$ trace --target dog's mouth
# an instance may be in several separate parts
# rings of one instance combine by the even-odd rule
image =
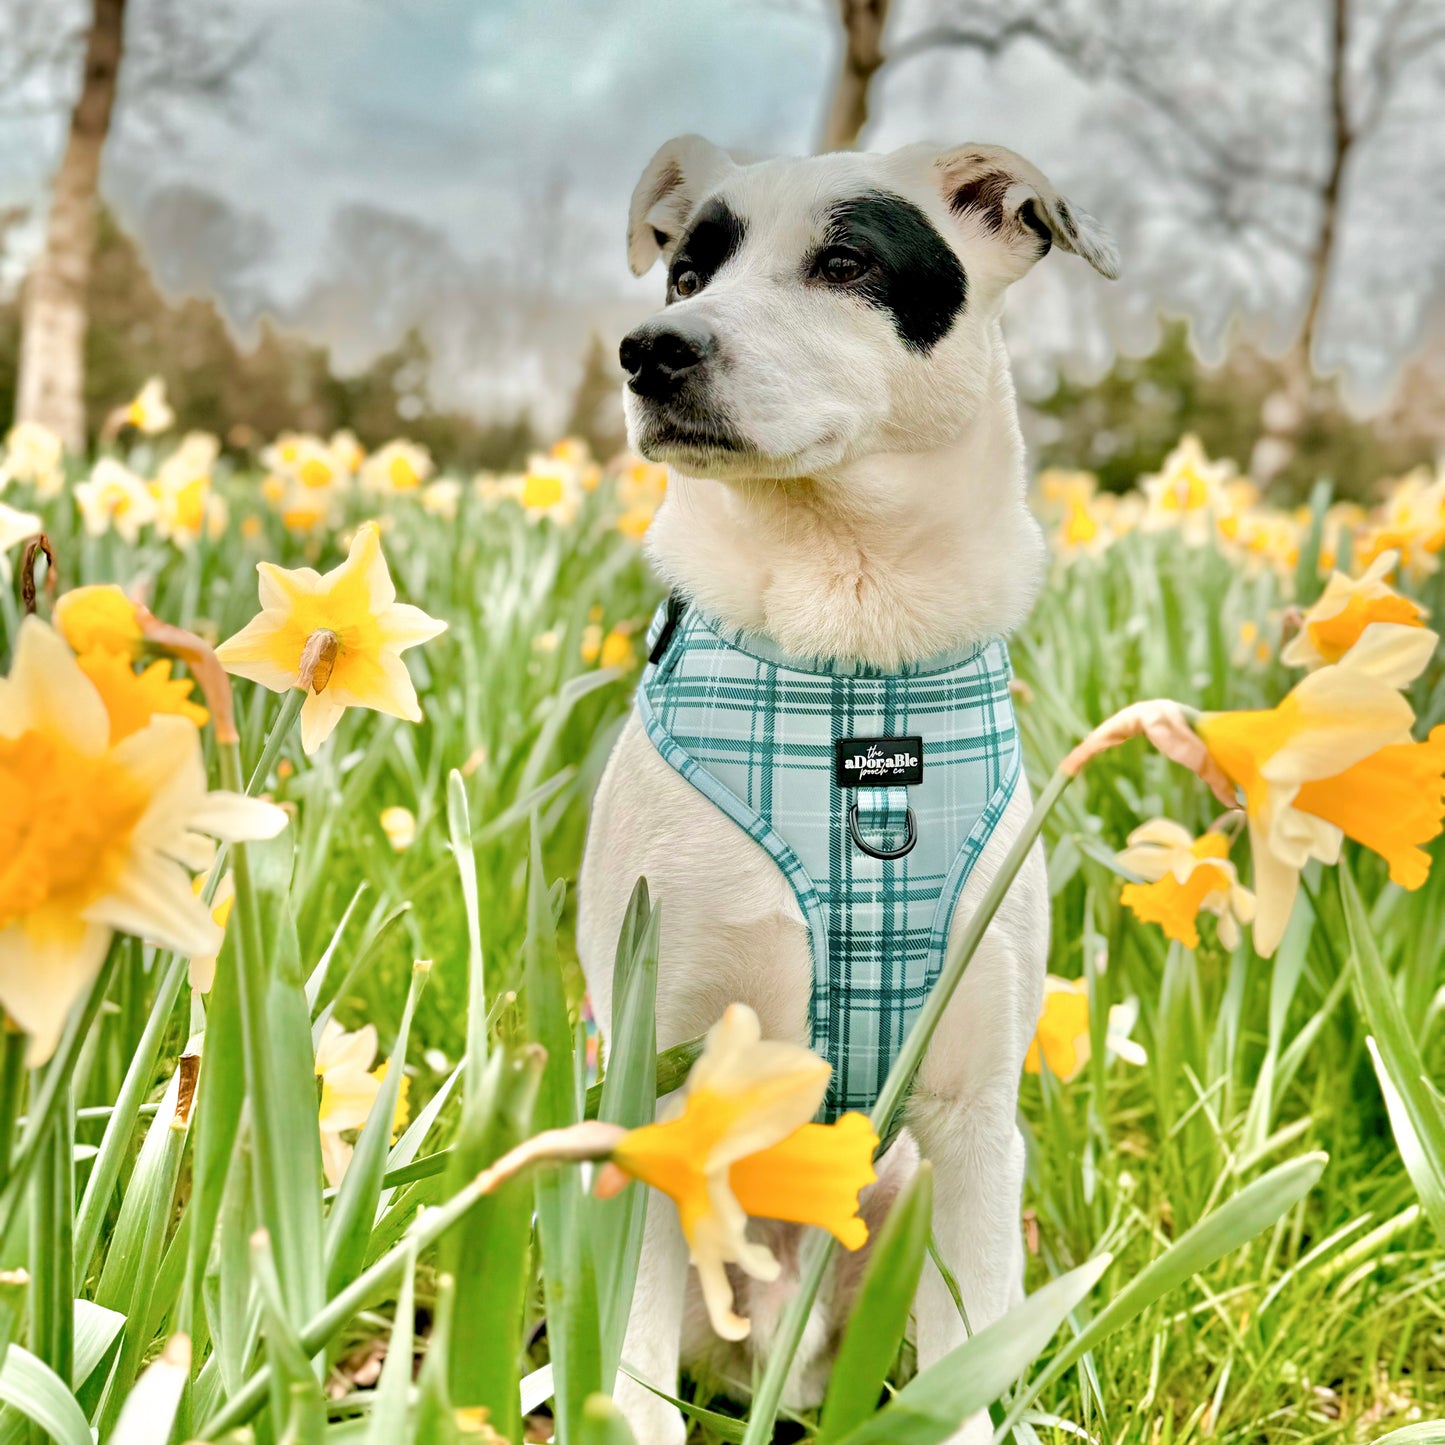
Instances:
[[[650,411],[642,420],[637,440],[639,449],[645,457],[653,461],[673,460],[683,457],[694,459],[751,452],[755,449],[737,432],[715,419],[682,414],[670,408]]]

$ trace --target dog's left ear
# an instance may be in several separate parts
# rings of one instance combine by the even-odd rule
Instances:
[[[976,226],[1003,243],[1016,258],[1020,275],[1054,245],[1083,257],[1097,272],[1112,280],[1119,275],[1119,259],[1115,241],[1101,223],[1080,208],[1065,200],[1035,166],[1013,151],[998,146],[971,144],[937,155],[934,163],[936,178],[946,205],[961,224]]]
[[[735,162],[727,152],[698,135],[683,135],[666,142],[652,157],[636,186],[631,200],[628,222],[628,261],[634,275],[644,275],[661,254],[671,255],[698,203],[729,171],[735,169]]]

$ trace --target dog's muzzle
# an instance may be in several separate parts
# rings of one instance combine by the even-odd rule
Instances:
[[[619,349],[619,359],[628,376],[628,388],[638,396],[653,401],[670,401],[680,396],[686,388],[698,382],[707,363],[716,351],[716,338],[702,322],[669,319],[662,321],[651,321],[637,328],[624,338]]]

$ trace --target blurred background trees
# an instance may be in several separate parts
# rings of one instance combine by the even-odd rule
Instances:
[[[0,0],[0,142],[8,117],[43,117],[56,158],[48,184],[0,186],[0,413],[41,419],[74,443],[149,374],[165,375],[182,421],[236,442],[284,427],[353,426],[367,442],[405,431],[463,462],[513,463],[543,434],[580,429],[604,453],[621,443],[614,342],[655,297],[622,273],[619,233],[628,190],[647,153],[668,134],[694,125],[734,144],[889,146],[920,137],[1000,139],[1026,151],[1121,234],[1127,275],[1114,289],[1069,266],[1040,267],[1012,297],[1008,324],[1037,460],[1098,467],[1107,482],[1127,483],[1188,428],[1289,496],[1325,473],[1351,493],[1445,448],[1445,188],[1432,161],[1445,141],[1445,21],[1430,0],[1222,0],[748,0],[717,8],[685,0],[663,17],[624,5],[543,23],[509,0],[473,23],[433,3],[300,13],[268,1],[238,13],[211,0]],[[353,106],[365,129],[358,178],[334,175],[319,132]],[[553,110],[580,86],[584,120],[538,141],[537,74],[553,79]],[[514,176],[488,206],[471,200],[473,167],[515,148]],[[790,45],[808,60],[812,89],[797,96],[766,69]],[[322,226],[276,198],[335,194]],[[501,131],[480,128],[490,94],[514,87]],[[417,186],[404,210],[379,181],[388,166]],[[282,140],[285,176],[254,163],[267,137]],[[715,36],[757,57],[756,76],[731,68]],[[631,120],[641,73],[656,104]],[[189,151],[224,158],[225,168],[177,164]],[[709,94],[738,131],[719,134]],[[995,118],[980,94],[1008,101]]]

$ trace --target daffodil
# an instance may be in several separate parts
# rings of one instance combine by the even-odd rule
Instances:
[[[375,526],[358,528],[345,562],[323,575],[309,568],[286,570],[266,561],[258,564],[261,613],[216,651],[227,670],[280,693],[302,685],[302,662],[314,637],[328,643],[329,669],[313,672],[301,714],[303,749],[313,754],[334,729],[346,707],[369,708],[411,721],[420,721],[421,709],[400,652],[438,635],[447,625],[411,605],[399,604]]]
[[[138,655],[144,639],[135,604],[115,584],[94,584],[71,589],[60,596],[55,605],[54,620],[56,626],[77,654],[106,651],[132,657]]]
[[[20,422],[9,431],[6,438],[4,459],[0,464],[0,492],[12,481],[30,484],[41,499],[49,499],[59,494],[64,484],[63,447],[59,438],[47,428],[35,422]]]
[[[1339,661],[1358,641],[1365,628],[1376,623],[1421,628],[1428,613],[1418,603],[1397,593],[1386,580],[1398,565],[1399,554],[1387,550],[1374,559],[1362,576],[1356,580],[1334,571],[1320,599],[1303,614],[1299,632],[1281,652],[1281,660],[1292,666],[1314,667]]]
[[[1383,552],[1392,550],[1398,553],[1401,567],[1409,576],[1420,578],[1438,569],[1440,553],[1445,546],[1445,472],[1432,473],[1429,468],[1421,467],[1396,481],[1390,489],[1383,504],[1362,531],[1356,543],[1357,562],[1370,564]]]
[[[1115,857],[1116,864],[1147,881],[1124,885],[1120,900],[1143,921],[1159,924],[1167,936],[1192,949],[1198,946],[1197,916],[1202,910],[1217,917],[1220,941],[1231,950],[1239,944],[1239,924],[1250,922],[1254,913],[1254,896],[1239,883],[1235,867],[1228,859],[1229,840],[1220,832],[1208,832],[1196,839],[1177,823],[1158,817],[1131,832],[1127,847]]]
[[[1047,468],[1039,472],[1036,483],[1039,498],[1045,509],[1051,513],[1061,513],[1072,505],[1090,503],[1097,494],[1098,478],[1090,471]]]
[[[714,1330],[725,1339],[742,1339],[749,1333],[749,1322],[734,1313],[726,1266],[731,1263],[756,1279],[775,1280],[781,1267],[769,1249],[747,1238],[748,1215],[816,1225],[829,1230],[844,1246],[855,1250],[866,1241],[867,1228],[857,1216],[858,1191],[875,1177],[871,1161],[877,1139],[865,1117],[850,1113],[831,1126],[810,1123],[823,1100],[830,1073],[829,1064],[800,1045],[762,1040],[758,1019],[751,1009],[733,1004],[708,1035],[707,1045],[665,1120],[628,1132],[612,1151],[610,1160],[628,1175],[666,1193],[675,1201]]]
[[[415,838],[416,830],[416,817],[410,810],[401,806],[390,806],[380,811],[379,820],[382,830],[393,850],[399,853],[410,847]]]
[[[1025,1056],[1024,1072],[1040,1075],[1044,1062],[1055,1077],[1067,1083],[1078,1075],[1092,1058],[1088,988],[1087,979],[1068,980],[1049,974],[1045,980],[1043,1006],[1035,1036]],[[1106,1058],[1117,1057],[1136,1065],[1148,1061],[1144,1049],[1129,1037],[1138,1015],[1137,998],[1111,1007],[1106,1025]]]
[[[416,491],[429,479],[434,469],[431,457],[426,448],[401,438],[390,442],[366,458],[360,467],[359,480],[363,490],[378,493],[397,492],[404,493]]]
[[[668,475],[667,466],[630,457],[618,470],[616,478],[616,492],[623,509],[616,523],[617,530],[634,542],[641,542],[666,494]]]
[[[32,616],[20,626],[12,671],[0,684],[0,1006],[30,1037],[28,1060],[34,1066],[50,1056],[70,1009],[96,978],[115,931],[129,932],[188,955],[215,951],[219,941],[217,927],[192,891],[189,871],[209,867],[215,850],[204,834],[232,841],[273,836],[285,825],[286,815],[275,806],[229,793],[208,791],[198,730],[189,720],[159,715],[114,746],[106,706],[59,633]]]
[[[1206,455],[1197,437],[1187,434],[1166,458],[1159,473],[1144,478],[1141,485],[1148,503],[1143,525],[1150,530],[1178,528],[1189,546],[1202,546],[1209,540],[1216,518],[1229,508],[1224,484],[1234,475],[1234,465],[1226,461],[1212,462]]]
[[[348,476],[355,476],[367,456],[365,449],[350,430],[342,429],[333,433],[327,445],[337,466]]]
[[[598,662],[602,668],[630,668],[636,659],[633,637],[629,630],[619,625],[613,627],[602,640],[599,651]]]
[[[549,460],[561,463],[570,468],[579,486],[585,491],[594,491],[601,480],[601,468],[597,465],[585,440],[575,437],[566,437],[554,443],[548,454]]]
[[[88,480],[76,485],[74,492],[87,534],[99,537],[112,529],[131,545],[137,542],[141,528],[154,521],[157,515],[156,501],[143,479],[112,457],[103,457],[96,462]]]
[[[1349,836],[1387,859],[1392,880],[1408,888],[1419,888],[1429,873],[1429,856],[1421,845],[1440,834],[1445,785],[1445,728],[1437,728],[1424,743],[1411,740],[1414,713],[1401,692],[1427,665],[1439,638],[1425,628],[1371,623],[1341,660],[1310,673],[1275,709],[1202,715],[1194,725],[1212,760],[1244,796],[1252,848],[1257,911],[1253,932],[1256,951],[1268,958],[1276,949],[1288,920],[1303,867],[1312,857],[1330,865],[1337,862],[1343,838]]]
[[[429,483],[421,491],[421,501],[423,510],[430,515],[452,522],[457,518],[463,483],[453,478],[444,478]]]
[[[157,715],[173,715],[187,720],[195,727],[203,727],[210,718],[207,709],[192,700],[193,682],[188,678],[172,678],[170,659],[156,659],[137,671],[127,658],[111,652],[96,650],[79,656],[77,660],[82,671],[100,694],[110,720],[110,737],[113,744],[142,729]]]
[[[335,1019],[327,1020],[316,1049],[315,1072],[322,1082],[318,1119],[321,1137],[323,1167],[328,1184],[338,1186],[352,1158],[353,1146],[347,1137],[365,1126],[386,1074],[386,1065],[373,1068],[379,1044],[376,1029],[369,1024],[354,1032],[347,1032]],[[393,1124],[393,1133],[406,1123],[409,1080],[403,1077]]]
[[[43,521],[38,515],[11,507],[0,502],[0,554],[7,552],[29,537],[37,535],[43,531]]]
[[[533,457],[526,473],[518,480],[516,497],[529,519],[535,521],[546,519],[561,525],[570,525],[577,517],[582,502],[582,489],[575,467],[554,458]]]
[[[144,435],[157,435],[167,430],[174,424],[175,415],[167,400],[165,382],[161,377],[153,376],[144,383],[140,391],[124,409],[123,424],[135,429]]]
[[[1081,556],[1100,556],[1114,539],[1109,523],[1110,508],[1102,504],[1104,499],[1092,500],[1075,500],[1069,502],[1064,515],[1053,535],[1054,550],[1063,558],[1071,559]]]
[[[183,546],[188,546],[203,534],[215,539],[225,531],[227,510],[224,500],[212,490],[212,473],[219,454],[219,440],[209,433],[193,432],[187,434],[180,445],[162,464],[150,488],[156,507],[156,523],[161,535]]]

